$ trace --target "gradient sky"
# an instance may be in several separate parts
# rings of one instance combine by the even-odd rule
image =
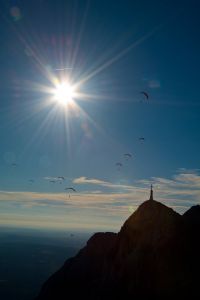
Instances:
[[[0,156],[0,224],[8,226],[65,228],[95,230],[118,230],[125,219],[144,200],[148,198],[150,183],[154,184],[155,198],[165,203],[181,213],[194,204],[199,203],[200,195],[199,119],[200,109],[199,70],[200,36],[199,1],[154,1],[102,0],[82,1],[42,0],[18,1],[0,0],[0,78],[0,137],[1,141]],[[75,108],[68,108],[58,105],[46,90],[55,88],[52,79],[68,76],[73,84],[78,84],[77,91],[80,95],[74,99]],[[73,185],[78,191],[69,197],[63,189]],[[48,182],[59,176],[65,176],[65,181],[61,184]],[[132,154],[132,158],[126,161],[122,155],[127,152]],[[62,72],[54,70],[63,67],[73,67]],[[148,102],[140,91],[146,91],[149,95]],[[124,165],[118,170],[115,162],[120,162]],[[139,142],[138,137],[145,137],[145,142]]]

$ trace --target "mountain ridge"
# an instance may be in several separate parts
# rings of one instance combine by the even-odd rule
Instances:
[[[37,300],[68,299],[72,297],[75,299],[123,299],[152,297],[165,298],[177,296],[190,297],[198,292],[198,274],[200,266],[199,252],[200,248],[196,233],[200,228],[196,228],[197,225],[192,222],[194,213],[196,219],[200,218],[200,212],[199,208],[194,209],[190,208],[188,214],[180,215],[172,209],[157,201],[151,199],[142,203],[138,208],[125,222],[118,233],[105,232],[103,233],[95,233],[88,241],[85,247],[74,257],[66,261],[63,267],[57,272],[51,276],[43,286]]]

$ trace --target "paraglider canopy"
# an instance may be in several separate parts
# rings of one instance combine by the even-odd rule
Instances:
[[[122,163],[118,162],[114,165],[116,165],[118,171],[120,171],[123,165]]]
[[[125,153],[124,156],[125,159],[127,160],[131,158],[132,158],[132,154],[128,153]]]
[[[148,101],[149,97],[149,96],[147,92],[143,91],[139,92],[145,96]]]
[[[68,187],[64,189],[67,190],[71,190],[75,192],[76,192],[75,188],[71,187]]]
[[[141,141],[144,141],[146,139],[143,137],[139,137],[140,142]]]
[[[67,187],[65,188],[66,192],[67,190],[71,191],[70,190],[74,192],[76,192],[76,189],[72,187]],[[70,197],[70,192],[69,194],[69,199]]]

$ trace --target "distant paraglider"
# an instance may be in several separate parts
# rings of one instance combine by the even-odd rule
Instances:
[[[123,166],[122,163],[118,162],[117,161],[116,166],[122,167]]]
[[[16,163],[12,163],[11,165],[12,167],[16,167],[18,165]]]
[[[72,190],[71,191],[76,192],[76,189],[72,187],[68,187],[64,189],[67,191],[68,189],[68,191]],[[70,197],[70,192],[69,193],[69,199]]]
[[[36,182],[32,179],[29,179],[30,184],[31,183],[32,183]]]
[[[65,179],[63,176],[59,176],[57,177],[60,184],[62,184]]]
[[[64,189],[67,190],[71,190],[75,192],[77,191],[72,187],[68,187]]]
[[[120,171],[121,167],[122,169],[123,164],[119,162],[118,162],[115,164],[118,170]]]
[[[124,156],[125,159],[128,160],[132,158],[132,154],[129,153],[125,153]]]
[[[149,98],[149,96],[147,92],[143,91],[139,92],[144,95],[147,101]]]

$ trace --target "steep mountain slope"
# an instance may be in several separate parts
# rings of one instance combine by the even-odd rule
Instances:
[[[48,280],[44,285],[37,299],[38,300],[65,299],[133,299],[152,297],[162,299],[172,297],[194,297],[198,292],[198,281],[200,262],[199,253],[200,247],[197,235],[199,228],[194,231],[191,226],[192,213],[198,221],[200,214],[198,209],[193,210],[182,216],[175,212],[170,208],[152,199],[150,199],[139,206],[139,207],[126,221],[118,234],[110,233],[97,233],[88,241],[86,246],[73,258],[67,260],[63,267]]]
[[[183,216],[186,221],[192,225],[196,225],[195,226],[197,229],[199,225],[200,227],[200,205],[195,205],[197,206],[192,206],[189,210],[185,212]]]

